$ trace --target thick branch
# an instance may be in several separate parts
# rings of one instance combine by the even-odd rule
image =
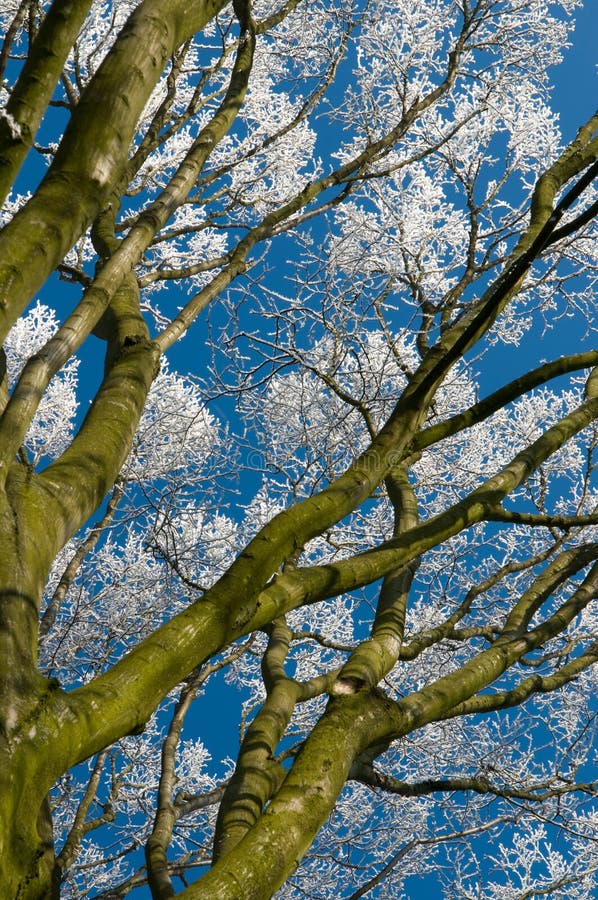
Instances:
[[[248,577],[253,559],[247,549],[230,568],[228,573],[196,603],[164,625],[132,651],[110,671],[63,699],[79,721],[78,739],[69,741],[69,758],[74,761],[95,751],[143,722],[164,695],[190,671],[229,641],[263,626],[284,612],[304,603],[324,599],[372,582],[400,565],[404,565],[424,551],[484,518],[485,514],[527,478],[532,471],[598,414],[598,398],[584,404],[551,428],[500,472],[451,509],[374,550],[328,565],[292,571],[279,577],[252,602],[250,616],[239,618],[236,613],[239,595],[234,586],[240,568],[242,578]],[[347,685],[341,682],[339,692],[346,693]]]
[[[457,705],[441,718],[452,718],[464,715],[491,712],[520,705],[536,693],[545,693],[552,692],[561,688],[578,677],[581,673],[598,662],[598,641],[595,641],[587,650],[552,674],[546,676],[534,675],[523,680],[515,687],[508,691],[501,691],[472,698]]]
[[[134,227],[103,265],[81,302],[54,336],[26,365],[1,420],[0,429],[0,457],[11,461],[21,443],[28,425],[51,378],[79,347],[85,338],[100,321],[104,331],[108,323],[109,354],[112,358],[121,346],[147,338],[147,329],[139,313],[138,288],[131,271],[154,236],[186,198],[210,153],[234,121],[245,95],[253,58],[254,42],[252,34],[248,32],[247,38],[240,46],[228,89],[221,104],[209,123],[202,129],[175,174],[160,195],[144,212]],[[210,299],[222,288],[222,281],[235,276],[238,270],[233,266],[212,281]],[[117,471],[111,473],[112,480],[116,477]]]
[[[385,773],[379,772],[367,763],[357,762],[351,770],[350,777],[370,787],[380,789],[403,797],[416,797],[439,793],[452,793],[458,791],[470,791],[480,794],[489,794],[508,799],[519,799],[541,804],[551,798],[565,795],[577,791],[594,795],[598,790],[596,783],[584,783],[553,786],[551,782],[545,782],[522,789],[510,787],[500,787],[491,783],[489,779],[482,777],[453,776],[440,779],[429,779],[412,783],[399,780]]]
[[[38,128],[80,28],[92,4],[90,0],[54,0],[43,21],[30,49],[26,62],[12,91],[5,109],[0,116],[0,205],[4,202],[22,163],[32,145]]]
[[[174,49],[187,37],[205,25],[224,5],[224,0],[196,0],[192,4],[181,0],[144,0],[133,12],[115,44],[84,92],[69,124],[51,167],[35,194],[0,234],[0,341],[34,294],[97,215],[121,175],[135,128],[146,103]]]
[[[413,452],[417,452],[441,441],[447,437],[452,436],[467,428],[480,423],[517,398],[552,379],[568,373],[598,365],[598,351],[588,351],[584,353],[565,356],[540,366],[513,380],[464,412],[421,430],[415,437],[412,443]]]

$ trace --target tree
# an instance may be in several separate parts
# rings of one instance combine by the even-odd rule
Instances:
[[[0,870],[5,897],[120,897],[148,883],[153,897],[233,898],[403,896],[407,878],[434,871],[447,896],[591,898],[595,883],[598,820],[588,768],[595,727],[598,555],[595,471],[598,353],[579,343],[592,332],[597,262],[598,113],[564,146],[548,102],[551,72],[566,41],[575,0],[257,1],[149,0],[119,2],[8,0],[3,5],[1,150],[0,317],[4,357],[0,430],[2,548],[0,554]],[[241,743],[234,766],[214,769],[189,709],[222,690],[219,672],[242,689]],[[541,329],[559,329],[559,356],[542,360]]]

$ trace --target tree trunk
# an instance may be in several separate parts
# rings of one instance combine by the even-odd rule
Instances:
[[[19,463],[10,467],[5,486],[0,492],[0,526],[2,533],[0,556],[0,881],[2,896],[8,898],[44,898],[50,896],[54,855],[51,814],[47,797],[52,784],[59,773],[52,763],[52,749],[42,736],[38,720],[55,685],[39,674],[37,667],[38,624],[40,600],[49,565],[48,544],[38,532],[41,519],[35,492],[30,490],[30,475],[26,466]]]
[[[60,893],[52,888],[52,875],[54,867],[54,850],[50,809],[46,790],[36,776],[37,763],[32,753],[14,752],[8,755],[3,748],[0,759],[0,880],[4,897],[22,900],[41,900],[41,898],[58,897]]]

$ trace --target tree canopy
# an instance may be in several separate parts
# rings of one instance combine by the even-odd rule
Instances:
[[[172,897],[236,900],[421,896],[422,884],[446,898],[591,900],[596,891],[598,819],[591,762],[596,745],[598,542],[598,350],[593,349],[597,262],[598,112],[567,143],[550,104],[552,79],[573,26],[578,0],[193,0],[3,0],[2,9],[0,144],[0,340],[3,346],[0,396],[0,882],[6,898]]]

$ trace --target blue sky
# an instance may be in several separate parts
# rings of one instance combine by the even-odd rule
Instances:
[[[598,43],[598,2],[594,0],[585,0],[583,7],[576,15],[576,27],[572,39],[572,45],[564,54],[564,63],[552,73],[555,81],[554,100],[554,107],[559,112],[564,139],[568,140],[572,138],[580,124],[592,115],[598,105],[598,55],[596,51]]]
[[[555,85],[553,94],[555,111],[559,113],[564,141],[569,141],[575,134],[578,128],[594,111],[598,103],[598,79],[596,47],[598,40],[598,0],[587,0],[578,14],[578,22],[572,38],[572,46],[565,51],[563,64],[551,73]],[[189,715],[188,723],[193,731],[195,726],[216,761],[236,751],[238,739],[238,723],[242,698],[238,690],[225,684],[223,675],[218,675],[219,699],[216,705],[213,687],[207,696],[198,699]],[[529,363],[529,344],[525,342],[520,348],[500,346],[496,352],[496,368],[482,380],[489,391],[524,371]],[[201,320],[191,331],[188,337],[174,347],[172,354],[174,367],[182,371],[191,360],[196,370],[202,353],[203,325]],[[563,347],[563,332],[554,330],[547,333],[537,347],[537,357],[549,359],[560,355]],[[215,414],[225,419],[232,406],[221,401],[212,407]],[[217,727],[210,727],[217,717]]]
[[[564,64],[552,74],[555,80],[554,107],[560,116],[564,141],[570,140],[581,123],[591,115],[597,104],[598,75],[596,69],[596,45],[598,41],[598,0],[586,0],[584,7],[578,14],[578,24],[573,37],[573,46],[566,51]],[[236,752],[238,743],[238,724],[242,695],[235,689],[224,685],[222,677],[218,676],[220,686],[215,700],[213,687],[208,697],[198,699],[189,716],[190,733],[197,729],[215,760]],[[171,356],[176,360],[173,366],[184,372],[186,365],[197,368],[206,359],[200,347],[205,328],[201,321],[188,339],[177,346]],[[500,354],[501,365],[497,373],[501,383],[525,369],[528,361],[525,349],[503,348]],[[559,354],[564,334],[553,331],[547,334],[538,350],[538,357],[551,358]],[[100,341],[93,341],[90,349],[95,359],[104,351]],[[60,289],[71,299],[78,289],[61,284]],[[412,889],[411,896],[419,900],[417,886]],[[419,895],[423,898],[428,895],[429,885]],[[50,287],[56,299],[56,284]],[[223,412],[230,409],[227,403],[221,407]],[[137,896],[150,896],[146,890]],[[222,414],[219,408],[214,408],[215,414]]]

